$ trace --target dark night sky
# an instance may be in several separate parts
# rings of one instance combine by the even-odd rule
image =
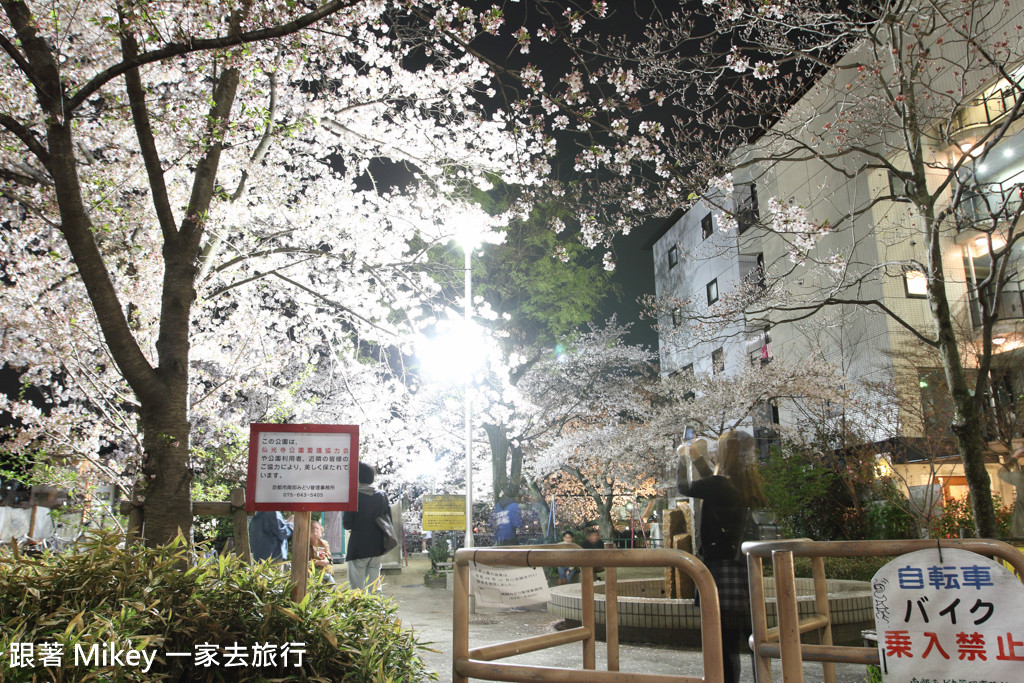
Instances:
[[[620,296],[617,301],[610,300],[603,308],[607,315],[616,313],[620,324],[633,323],[630,343],[646,345],[653,349],[657,349],[657,335],[653,328],[653,320],[641,318],[642,306],[637,300],[641,296],[654,293],[654,266],[652,258],[652,252],[644,247],[653,234],[662,226],[664,218],[655,218],[647,221],[642,227],[635,230],[629,235],[617,237],[614,243],[617,266],[612,279],[621,290]]]

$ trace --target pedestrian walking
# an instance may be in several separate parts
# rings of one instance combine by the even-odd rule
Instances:
[[[390,505],[384,493],[373,487],[376,472],[372,466],[361,461],[358,466],[358,502],[356,511],[346,511],[343,516],[343,526],[350,534],[346,555],[349,586],[354,589],[378,589],[381,569],[381,557],[384,553],[384,534],[376,520],[381,516],[391,521]]]
[[[522,518],[519,504],[506,497],[501,497],[493,509],[490,518],[490,523],[494,531],[494,545],[514,545],[518,543],[517,534],[518,528],[522,526]]]
[[[592,528],[587,531],[586,536],[582,543],[580,544],[582,549],[604,549],[604,544],[600,535],[600,531],[596,528]],[[595,577],[604,571],[604,567],[594,567],[594,573]]]
[[[717,475],[713,473],[704,455],[705,449],[695,445],[685,444],[676,451],[681,456],[676,476],[679,494],[703,500],[700,515],[700,545],[697,554],[713,575],[719,595],[725,683],[737,683],[740,678],[740,653],[745,650],[751,630],[750,604],[746,565],[740,548],[749,508],[763,504],[755,481],[748,473],[741,454],[753,450],[753,439],[748,433],[730,431],[719,438]],[[703,478],[690,482],[687,458],[692,461],[697,472]]]
[[[293,532],[293,525],[285,519],[280,511],[257,511],[250,522],[249,534],[250,538],[250,549],[254,561],[270,560],[282,562],[288,560],[288,541],[291,537]]]

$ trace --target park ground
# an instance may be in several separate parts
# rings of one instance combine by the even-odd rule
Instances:
[[[452,681],[452,593],[446,590],[429,588],[424,585],[423,576],[431,564],[425,555],[413,554],[400,572],[385,574],[382,592],[397,603],[399,616],[404,627],[413,629],[419,639],[430,644],[424,658],[429,669],[437,674],[440,682]],[[561,621],[543,609],[517,610],[478,610],[470,619],[470,646],[475,647],[493,644],[554,631]],[[644,645],[622,644],[620,648],[620,670],[626,672],[702,676],[702,656],[700,650],[660,645]],[[517,656],[503,662],[582,669],[582,647],[577,643]],[[866,677],[865,666],[841,665],[837,667],[839,683],[861,683]],[[661,575],[661,569],[634,569],[624,568],[619,570],[620,578]],[[805,682],[812,683],[823,682],[821,665],[809,664],[805,666]],[[597,649],[597,669],[606,668],[606,652],[604,643],[599,641]],[[743,683],[753,682],[749,659],[744,659]],[[335,565],[335,575],[339,583],[344,583],[347,575],[344,565]],[[782,681],[777,661],[773,669],[773,681]]]

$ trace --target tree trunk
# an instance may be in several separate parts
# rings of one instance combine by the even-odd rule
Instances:
[[[614,524],[611,516],[611,512],[614,498],[614,494],[610,493],[602,500],[601,497],[595,497],[598,504],[599,513],[598,526],[602,539],[609,540],[614,539]]]
[[[192,474],[189,465],[189,444],[190,424],[188,419],[186,393],[176,391],[175,395],[159,406],[144,406],[141,422],[144,435],[143,443],[145,451],[142,471],[144,479],[143,494],[144,525],[143,534],[149,546],[169,541],[180,533],[190,539],[192,522],[191,482]]]
[[[507,484],[507,459],[509,444],[504,428],[500,425],[484,424],[483,427],[488,437],[491,454],[492,471],[493,497],[495,504],[502,496]]]
[[[922,211],[928,249],[929,284],[928,289],[929,301],[937,334],[937,345],[955,413],[952,430],[956,438],[969,490],[969,498],[974,517],[977,537],[994,538],[997,533],[990,478],[985,467],[984,457],[983,420],[980,404],[976,397],[984,394],[985,376],[980,372],[973,392],[969,386],[965,372],[945,286],[941,232],[932,205],[926,204]],[[982,333],[990,338],[984,347],[991,348],[991,325],[984,325]]]
[[[554,537],[556,542],[562,541],[560,535],[554,534],[551,529],[551,508],[545,498],[542,490],[536,481],[527,481],[527,485],[535,500],[533,504],[538,513],[540,527],[544,538]]]
[[[507,429],[504,425],[485,424],[483,427],[488,436],[491,453],[494,501],[497,502],[500,498],[505,497],[518,501],[521,497],[522,487],[521,477],[523,456],[522,447],[512,446],[508,438]]]
[[[982,437],[983,419],[972,396],[965,390],[954,393],[957,407],[957,421],[952,428],[957,440],[969,492],[969,499],[975,523],[975,535],[980,538],[997,538],[998,533],[991,487],[991,479],[985,466],[984,454],[986,445]],[[966,394],[965,406],[961,408],[959,404]]]

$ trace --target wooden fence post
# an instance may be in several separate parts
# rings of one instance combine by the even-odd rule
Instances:
[[[244,563],[251,563],[252,561],[248,530],[248,520],[245,505],[245,488],[233,488],[231,492],[231,509],[233,518],[234,550]]]

